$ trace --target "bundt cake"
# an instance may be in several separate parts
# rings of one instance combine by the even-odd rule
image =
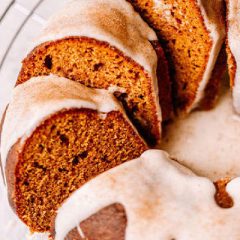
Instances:
[[[228,63],[228,67],[230,79],[231,86],[233,91],[233,101],[234,107],[238,114],[239,112],[240,114],[240,77],[238,67],[237,67],[240,61],[239,47],[240,43],[240,30],[239,26],[240,22],[239,12],[240,8],[240,1],[236,0],[226,0],[227,6],[227,45]]]
[[[196,240],[211,240],[240,239],[240,234],[239,223],[240,217],[239,207],[240,195],[240,179],[236,179],[227,184],[226,190],[232,197],[235,203],[231,208],[225,209],[219,207],[215,201],[216,189],[213,183],[207,179],[194,175],[191,171],[171,160],[165,152],[158,150],[148,150],[142,154],[140,158],[127,162],[96,177],[74,192],[63,204],[58,210],[53,222],[52,233],[53,240],[80,240],[84,239],[95,240],[154,240],[158,239],[165,240],[173,239]],[[226,200],[231,202],[231,198],[226,198]]]
[[[51,218],[58,206],[75,190],[87,181],[102,172],[126,161],[137,157],[148,148],[127,117],[122,108],[111,94],[104,90],[89,89],[79,83],[63,78],[51,75],[34,78],[16,87],[11,101],[7,109],[2,130],[1,155],[3,166],[5,170],[10,204],[23,222],[33,231],[45,231],[49,230]]]
[[[170,64],[173,81],[174,102],[179,113],[183,114],[197,107],[209,108],[213,106],[218,92],[219,82],[225,68],[224,49],[219,56],[218,63],[219,64],[215,65],[219,53],[223,44],[225,35],[224,18],[224,11],[223,0],[180,0],[176,1],[170,0],[129,0],[141,15],[156,31],[168,58]]]
[[[159,95],[160,97],[164,120],[169,119],[172,113],[171,88],[167,64],[163,51],[154,32],[141,18],[134,10],[130,3],[125,0],[104,0],[100,1],[96,0],[76,0],[70,2],[64,9],[59,12],[50,20],[35,44],[35,48],[30,53],[23,61],[22,69],[18,78],[17,84],[22,83],[34,76],[53,74],[71,79],[79,82],[89,87],[105,89],[110,88],[118,99],[123,103],[127,113],[137,127],[141,134],[153,145],[160,140],[160,127],[162,119],[159,104]]]

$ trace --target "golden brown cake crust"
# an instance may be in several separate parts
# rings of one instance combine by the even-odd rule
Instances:
[[[108,43],[85,37],[70,37],[56,41],[44,43],[35,48],[23,61],[23,65],[18,78],[17,84],[22,83],[35,76],[54,74],[79,82],[89,87],[106,89],[112,86],[116,86],[125,89],[126,93],[116,90],[115,94],[125,107],[126,112],[137,127],[139,131],[148,141],[152,145],[159,141],[160,137],[160,124],[158,114],[158,108],[154,99],[155,92],[153,84],[153,80],[143,67],[114,47],[109,45]],[[159,85],[159,91],[161,95],[160,104],[162,105],[164,120],[167,120],[172,114],[171,83],[168,74],[168,66],[163,52],[159,44],[153,43],[156,48],[156,54],[162,58],[158,60],[158,69],[164,72],[159,72],[159,76],[158,80],[163,86]]]
[[[5,170],[5,174],[7,183],[8,193],[8,197],[9,203],[15,213],[16,211],[16,200],[15,183],[16,179],[15,178],[15,171],[18,161],[18,155],[20,151],[20,139],[11,149],[9,152],[8,157],[8,162]]]
[[[87,109],[72,109],[70,110],[61,112],[54,115],[37,128],[32,135],[22,147],[19,142],[14,145],[8,155],[6,166],[6,175],[8,186],[9,199],[13,208],[19,217],[29,226],[32,231],[45,231],[49,230],[51,218],[58,206],[68,197],[70,193],[77,189],[83,184],[98,174],[120,164],[125,161],[133,159],[137,157],[148,148],[135,131],[119,112],[112,112],[108,113],[105,119],[100,119],[96,111]],[[80,133],[83,137],[79,136],[74,140],[73,137]]]

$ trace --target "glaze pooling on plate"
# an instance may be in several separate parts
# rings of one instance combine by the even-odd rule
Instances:
[[[240,149],[238,144],[240,141],[240,119],[233,109],[231,93],[226,89],[215,108],[209,111],[198,111],[191,113],[186,119],[178,119],[174,122],[168,125],[165,130],[166,134],[163,138],[161,148],[169,153],[173,158],[178,160],[182,164],[193,170],[196,173],[201,176],[207,177],[213,181],[216,181],[222,178],[228,177],[232,178],[240,176]]]

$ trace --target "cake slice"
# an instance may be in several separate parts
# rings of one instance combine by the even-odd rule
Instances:
[[[1,153],[2,163],[5,170],[10,203],[16,213],[25,224],[33,231],[43,232],[49,230],[51,218],[58,206],[75,190],[90,179],[102,172],[126,161],[138,157],[147,147],[144,141],[138,134],[136,130],[128,119],[123,109],[113,96],[105,90],[90,89],[76,82],[55,76],[34,78],[16,87],[11,101],[7,109],[1,136]]]
[[[239,15],[240,7],[240,1],[236,0],[228,0],[226,1],[227,5],[227,46],[228,64],[228,68],[230,79],[230,83],[232,88],[233,96],[233,104],[236,111],[236,112],[240,114],[240,74],[238,68],[240,61],[239,49],[240,43],[240,27],[239,29],[240,19]]]
[[[22,83],[34,76],[53,74],[60,76],[66,77],[72,80],[77,81],[89,87],[105,89],[109,88],[123,104],[127,113],[142,135],[153,145],[159,142],[161,133],[161,125],[162,117],[165,121],[170,118],[172,114],[171,89],[167,63],[162,49],[153,30],[148,26],[134,10],[130,3],[125,0],[76,0],[71,2],[67,5],[50,20],[36,42],[35,47],[23,61],[22,69],[19,75],[17,83]],[[159,100],[162,107],[162,116],[159,104]]]
[[[148,150],[142,154],[140,158],[125,163],[98,176],[73,193],[63,204],[58,210],[53,222],[52,233],[53,240],[80,240],[84,239],[95,240],[167,240],[171,239],[198,240],[213,240],[238,239],[240,236],[239,222],[240,218],[239,201],[240,180],[236,179],[226,185],[223,180],[216,189],[214,184],[206,178],[196,176],[189,170],[170,159],[168,155],[164,152],[159,150]],[[220,201],[228,209],[224,209],[218,206],[216,200]],[[232,195],[232,199],[228,194]]]
[[[180,114],[185,114],[196,108],[203,107],[207,110],[214,105],[218,91],[220,81],[225,69],[224,48],[221,55],[219,55],[225,37],[224,14],[223,0],[190,0],[192,1],[180,0],[176,1],[170,0],[129,0],[141,15],[156,31],[164,49],[167,57],[170,63],[171,73],[173,80],[173,93],[175,106]],[[218,64],[215,64],[218,57],[219,56]]]

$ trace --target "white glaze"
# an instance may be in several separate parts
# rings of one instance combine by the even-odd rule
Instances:
[[[225,36],[225,27],[222,18],[224,17],[218,15],[221,14],[220,9],[222,8],[223,0],[196,0],[197,5],[203,18],[205,27],[209,33],[209,37],[212,41],[212,45],[208,60],[206,64],[206,67],[200,83],[193,103],[187,111],[191,112],[190,111],[197,107],[201,101],[204,97],[204,91],[211,77],[213,68],[214,68],[217,58],[224,40]],[[172,17],[169,13],[173,7],[178,7],[178,3],[167,4],[162,0],[153,0],[154,8],[157,10],[161,9],[162,16],[167,19],[168,23],[172,25],[176,25],[177,28],[177,23],[174,17]],[[186,24],[191,24],[186,21],[181,24]]]
[[[161,148],[169,153],[172,157],[177,159],[182,164],[190,168],[199,175],[207,177],[214,181],[227,176],[232,178],[240,176],[240,150],[239,146],[240,138],[240,121],[233,108],[231,94],[229,90],[229,86],[223,91],[223,92],[216,107],[209,111],[200,111],[192,112],[187,118],[181,119],[176,119],[176,121],[168,125],[164,132],[166,133],[162,140]]]
[[[239,28],[240,22],[240,1],[238,0],[229,0],[227,1],[228,7],[228,14],[227,18],[228,24],[228,45],[234,58],[236,62],[236,69],[234,81],[233,92],[233,103],[235,108],[238,113],[240,113],[240,70],[239,66],[240,62],[240,52],[239,48],[240,44],[240,26]]]
[[[160,9],[167,10],[171,10],[171,9],[173,6],[173,4],[165,3],[164,0],[152,0],[153,2],[153,6],[156,10],[160,8]]]
[[[87,108],[97,110],[101,115],[115,110],[120,111],[125,114],[122,108],[113,95],[106,90],[92,89],[86,87],[76,82],[63,78],[52,75],[49,76],[33,78],[23,84],[17,86],[14,90],[12,99],[7,110],[5,120],[3,126],[1,138],[1,154],[3,169],[5,169],[7,155],[11,147],[21,138],[21,143],[23,143],[32,133],[41,122],[51,115],[63,109],[80,108]]]
[[[173,9],[174,4],[172,3],[173,4],[167,3],[165,3],[164,0],[152,0],[153,2],[153,7],[156,11],[160,11],[158,10],[161,9],[161,16],[165,18],[166,20],[167,18],[168,23],[172,24],[176,24],[176,20],[172,17],[171,12],[172,7]]]
[[[86,219],[103,208],[114,203],[119,203],[123,205],[128,219],[125,238],[127,240],[154,240],[158,239],[165,240],[173,239],[184,240],[213,240],[240,239],[240,231],[239,227],[240,215],[240,178],[236,179],[228,184],[227,189],[235,202],[234,207],[227,209],[220,208],[214,200],[215,188],[212,182],[207,179],[187,174],[172,163],[165,152],[158,150],[149,150],[142,154],[140,158],[126,163],[103,174],[93,179],[71,195],[58,211],[55,223],[56,236],[55,240],[63,240],[67,233]]]
[[[138,13],[135,12],[131,4],[124,0],[87,0],[72,0],[61,10],[56,13],[52,18],[50,18],[43,31],[35,43],[36,46],[44,42],[60,39],[71,36],[84,36],[107,42],[118,49],[144,67],[146,71],[155,76],[157,63],[157,54],[149,41],[157,40],[157,37],[153,30],[142,20]]]

